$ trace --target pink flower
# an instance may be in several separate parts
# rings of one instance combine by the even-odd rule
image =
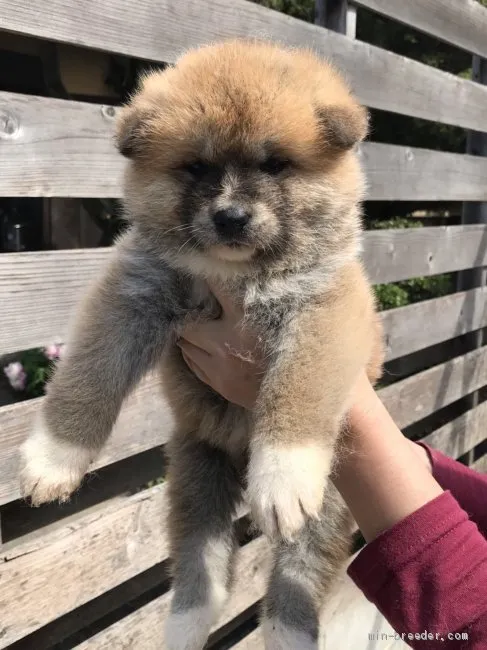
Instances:
[[[47,358],[52,361],[56,361],[60,359],[64,352],[64,344],[58,344],[54,343],[44,348],[44,353]]]
[[[4,373],[7,377],[11,386],[16,390],[20,391],[25,389],[27,377],[26,373],[23,368],[22,363],[18,362],[12,362],[3,368]]]

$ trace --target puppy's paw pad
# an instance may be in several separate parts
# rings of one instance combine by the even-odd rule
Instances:
[[[272,538],[279,535],[286,539],[291,539],[304,525],[307,517],[318,518],[322,507],[323,497],[331,462],[331,454],[324,449],[316,446],[273,447],[267,446],[257,450],[252,455],[249,467],[248,486],[248,494],[251,510],[257,524],[267,536]]]

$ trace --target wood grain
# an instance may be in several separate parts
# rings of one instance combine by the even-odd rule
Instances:
[[[434,201],[483,200],[487,193],[485,178],[487,174],[487,161],[477,156],[464,155],[370,142],[361,146],[360,151],[362,162],[367,175],[368,191],[367,198],[371,200],[430,200]],[[468,195],[477,197],[469,200]]]
[[[165,620],[168,615],[172,591],[159,597],[76,647],[76,650],[110,650],[121,647],[133,649],[156,650],[163,650],[167,647],[164,642],[164,628]],[[237,615],[255,604],[264,594],[269,556],[269,546],[266,538],[260,537],[238,550],[235,575],[235,583],[232,589],[232,593],[213,631],[229,623]]]
[[[422,31],[467,51],[487,58],[487,11],[477,0],[354,0],[355,4],[362,6]]]
[[[113,107],[70,101],[0,92],[0,196],[116,197],[120,196],[123,159],[115,150],[113,134],[116,111]],[[14,132],[7,134],[1,130],[2,124]]]
[[[448,362],[431,368],[380,390],[379,394],[394,421],[401,429],[421,420],[441,408],[482,387],[487,384],[487,345]]]
[[[487,289],[483,287],[409,305],[404,307],[383,312],[382,317],[385,332],[386,350],[386,360],[390,360],[479,329],[487,326]]]
[[[101,272],[108,257],[108,249],[101,248],[75,250],[34,252],[0,255],[0,302],[2,306],[1,325],[0,355],[16,350],[45,345],[64,340],[72,310],[77,303],[83,289]]]
[[[114,107],[95,105],[86,103],[0,92],[0,196],[120,197],[123,160],[114,148],[113,134],[116,111]],[[368,180],[368,198],[372,200],[411,200],[478,201],[487,200],[487,161],[478,157],[376,143],[365,143],[359,150]],[[2,132],[2,125],[12,133]]]
[[[143,381],[124,406],[109,441],[93,465],[94,470],[165,443],[169,438],[174,422],[168,405],[163,399],[156,379],[151,377]],[[19,498],[19,447],[27,436],[32,422],[43,398],[38,398],[0,408],[0,505]]]
[[[157,486],[132,496],[119,498],[113,503],[96,508],[90,513],[75,517],[51,532],[9,549],[9,544],[4,545],[0,561],[0,612],[0,648],[4,648],[50,621],[68,612],[165,559],[168,552],[165,528],[167,506],[165,486]]]
[[[446,226],[393,230],[367,231],[364,236],[364,253],[363,257],[370,280],[373,284],[394,282],[408,278],[434,275],[474,267],[487,265],[487,229],[484,224],[465,226]]]
[[[362,102],[371,107],[478,130],[487,130],[487,116],[484,108],[487,96],[487,90],[468,81],[384,50],[264,8],[254,3],[237,0],[187,0],[183,3],[170,0],[99,0],[95,3],[76,0],[44,0],[41,11],[29,0],[0,0],[0,28],[8,31],[157,61],[174,62],[182,52],[190,47],[230,37],[252,37],[261,36],[294,46],[309,47],[330,58],[346,73]]]

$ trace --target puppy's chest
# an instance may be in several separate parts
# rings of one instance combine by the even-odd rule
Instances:
[[[274,340],[283,330],[286,324],[294,319],[309,301],[291,284],[287,291],[285,282],[274,283],[258,281],[242,280],[225,285],[225,291],[242,309],[248,327],[253,328],[261,340]],[[218,318],[221,314],[221,307],[211,292],[207,283],[199,278],[194,278],[189,285],[186,306],[187,318],[191,320],[196,319],[204,320]]]
[[[211,292],[207,283],[203,279],[197,278],[193,278],[190,282],[187,299],[187,307],[189,314],[202,317],[211,318],[217,318],[220,314],[221,309],[217,301]]]

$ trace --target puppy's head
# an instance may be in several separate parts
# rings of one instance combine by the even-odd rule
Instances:
[[[119,151],[131,160],[126,173],[125,198],[129,215],[164,254],[181,266],[205,273],[246,273],[265,268],[301,268],[322,259],[333,261],[355,248],[358,226],[356,205],[361,197],[363,182],[353,146],[367,135],[367,112],[357,103],[336,71],[310,52],[288,50],[267,43],[234,41],[190,51],[174,67],[147,75],[130,104],[122,110],[117,135]]]

